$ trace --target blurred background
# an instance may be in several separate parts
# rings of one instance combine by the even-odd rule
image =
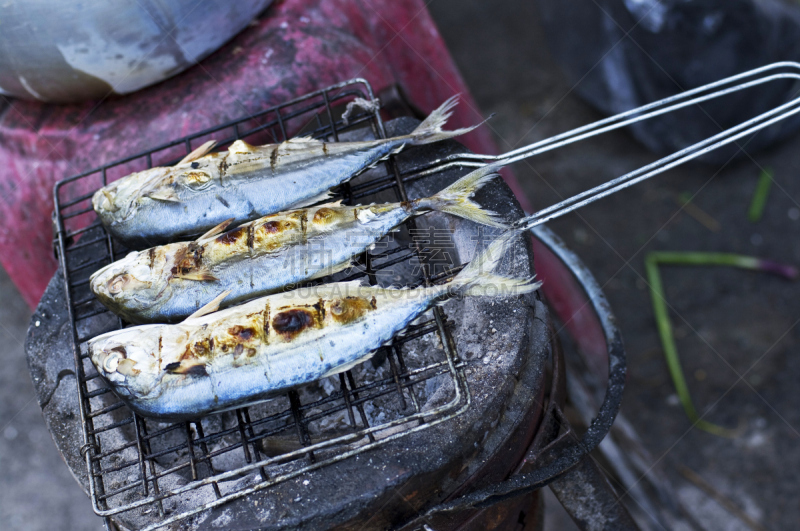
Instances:
[[[790,122],[701,162],[690,163],[548,224],[590,268],[604,290],[619,321],[629,356],[628,382],[621,412],[637,433],[650,460],[644,466],[663,475],[697,529],[793,529],[800,520],[797,471],[800,467],[800,410],[797,404],[800,286],[773,275],[722,267],[664,267],[662,275],[677,346],[694,403],[703,419],[735,431],[727,438],[698,429],[685,415],[670,377],[655,322],[644,261],[651,251],[727,252],[760,257],[800,266],[800,142]],[[782,59],[799,59],[796,7],[789,2],[665,2],[637,0],[568,2],[521,0],[434,0],[426,4],[474,100],[474,113],[495,115],[485,126],[500,151],[510,150],[703,83]],[[0,519],[8,529],[100,529],[102,523],[60,459],[42,419],[26,365],[23,345],[31,310],[5,272],[0,270],[0,475]],[[701,115],[680,113],[649,128],[616,132],[516,164],[513,169],[523,205],[532,212],[655,160],[661,154],[750,117],[796,94],[798,88],[790,83],[751,92],[734,102],[709,107]],[[760,179],[766,171],[773,179],[760,217],[747,216]],[[570,529],[571,524],[550,496],[546,513],[548,529]],[[434,67],[429,78],[446,84]]]

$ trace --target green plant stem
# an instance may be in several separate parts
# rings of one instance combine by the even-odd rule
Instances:
[[[647,259],[662,265],[683,265],[706,266],[727,266],[736,267],[753,270],[759,270],[761,259],[753,257],[729,253],[685,252],[657,251],[648,254]]]
[[[734,267],[776,274],[789,279],[797,279],[798,271],[793,267],[771,261],[748,256],[726,253],[688,252],[650,252],[645,259],[646,272],[650,286],[652,303],[657,326],[668,367],[677,393],[687,416],[697,427],[715,435],[730,437],[736,435],[734,431],[703,420],[698,414],[693,404],[689,390],[681,365],[674,339],[658,265],[722,266]]]
[[[762,218],[768,196],[771,188],[773,177],[771,168],[767,168],[761,172],[748,212],[748,218],[751,223],[756,223]]]
[[[650,253],[645,260],[646,272],[650,285],[652,304],[657,326],[669,371],[681,403],[687,416],[694,425],[703,430],[718,436],[731,437],[733,431],[704,420],[699,416],[693,404],[689,390],[681,365],[674,339],[671,322],[669,318],[668,310],[665,300],[661,277],[658,267],[660,255],[668,255],[669,263],[679,263],[681,253]],[[690,263],[695,265],[698,257],[694,256]],[[695,255],[703,253],[687,253]]]

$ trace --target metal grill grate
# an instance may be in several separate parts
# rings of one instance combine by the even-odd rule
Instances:
[[[240,137],[254,144],[283,141],[293,135],[309,135],[332,142],[356,129],[369,127],[376,138],[387,137],[378,111],[357,110],[346,125],[340,116],[344,105],[355,98],[375,99],[367,81],[356,79],[324,89],[233,122],[223,124],[60,182],[55,186],[55,244],[65,282],[66,297],[72,329],[84,439],[81,454],[85,457],[94,512],[105,517],[127,511],[158,511],[160,521],[146,529],[155,528],[329,464],[454,417],[470,407],[469,391],[444,312],[438,307],[379,352],[373,361],[331,378],[319,398],[301,388],[267,403],[189,422],[167,424],[135,415],[115,396],[95,370],[82,347],[89,338],[126,325],[97,302],[89,289],[89,275],[127,251],[107,235],[91,207],[93,191],[121,176],[157,165],[170,165],[212,136],[224,147]],[[339,197],[352,205],[381,192],[381,199],[408,200],[404,184],[427,173],[401,172],[392,158],[352,184],[340,186]],[[419,260],[417,284],[437,282],[455,274],[455,269],[434,276],[426,265],[425,249],[389,243],[359,257],[360,269],[348,278],[366,277],[374,285],[380,272],[398,263]],[[427,410],[421,402],[421,389],[434,377],[451,382],[452,392],[444,404]],[[409,360],[407,348],[413,341],[416,349],[427,348],[429,357]],[[186,493],[197,492],[198,503],[185,505]],[[185,499],[180,510],[170,509],[176,496]],[[271,446],[276,439],[285,447],[277,449]],[[414,229],[413,220],[405,228]]]

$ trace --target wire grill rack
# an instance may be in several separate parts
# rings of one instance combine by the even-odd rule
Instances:
[[[369,127],[376,138],[387,137],[379,111],[358,109],[346,123],[341,117],[343,106],[357,97],[374,100],[372,89],[365,80],[355,79],[314,92],[286,103],[186,137],[62,181],[55,186],[55,243],[63,275],[72,333],[84,443],[81,452],[88,468],[89,488],[96,514],[107,517],[128,511],[150,514],[158,510],[158,518],[147,529],[156,528],[323,466],[342,460],[413,432],[422,430],[459,415],[470,406],[470,394],[445,313],[437,307],[430,318],[415,324],[375,356],[385,370],[351,370],[336,376],[326,396],[305,398],[301,388],[269,402],[269,408],[255,406],[182,423],[161,423],[135,415],[117,398],[96,371],[81,346],[92,337],[126,325],[97,302],[89,289],[89,275],[128,251],[106,233],[90,206],[94,190],[128,173],[159,165],[172,164],[208,138],[215,138],[223,148],[238,138],[254,144],[285,141],[291,135],[310,135],[332,143],[351,130]],[[392,157],[356,183],[343,185],[338,192],[345,203],[355,204],[374,194],[393,194],[393,200],[407,201],[405,183],[424,174],[402,173]],[[373,285],[379,272],[401,262],[418,259],[418,284],[435,283],[453,275],[455,270],[432,275],[421,246],[395,245],[368,252],[359,258],[360,269],[349,278],[366,276]],[[452,392],[444,404],[428,410],[415,392],[433,377],[450,380]],[[442,347],[433,349],[439,357],[414,365],[404,355],[404,344],[426,337]],[[295,447],[271,452],[267,443],[274,439],[286,442],[290,435]],[[367,413],[389,408],[394,412],[377,422]],[[338,429],[323,429],[326,420],[339,416]],[[186,505],[186,493],[195,492],[198,503]],[[218,461],[234,462],[220,471]],[[182,506],[169,502],[183,496]]]

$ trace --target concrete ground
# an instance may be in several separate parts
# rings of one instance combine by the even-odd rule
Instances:
[[[99,530],[103,528],[101,519],[94,515],[89,499],[80,488],[60,456],[45,425],[34,391],[24,354],[23,345],[31,313],[5,272],[0,267],[0,373],[0,529],[12,531],[65,530]]]
[[[644,255],[655,250],[731,251],[800,265],[800,182],[793,173],[800,167],[800,137],[763,152],[722,167],[691,164],[549,224],[586,262],[603,287],[619,320],[629,353],[629,378],[623,409],[654,457],[653,466],[661,467],[678,487],[680,498],[695,511],[704,529],[748,529],[679,474],[679,466],[689,467],[766,529],[791,529],[800,521],[797,473],[800,468],[800,410],[795,406],[800,375],[798,312],[799,285],[761,274],[727,269],[670,268],[663,273],[679,350],[696,406],[708,421],[741,429],[735,438],[720,438],[692,427],[676,400],[654,324],[643,266]],[[593,109],[577,98],[551,58],[541,32],[535,2],[528,0],[434,0],[428,5],[483,113],[498,113],[490,125],[502,150],[520,146],[601,118]],[[30,313],[4,273],[0,271],[0,466],[0,528],[16,530],[101,529],[101,522],[59,458],[41,417],[21,349]],[[655,159],[628,134],[621,132],[516,165],[514,169],[534,207],[540,208]],[[747,220],[746,213],[761,166],[773,167],[776,179],[762,220],[754,225]],[[685,192],[694,195],[693,202],[721,225],[714,233],[680,208],[676,198]],[[561,513],[554,509],[549,512],[550,529],[568,529]]]

